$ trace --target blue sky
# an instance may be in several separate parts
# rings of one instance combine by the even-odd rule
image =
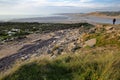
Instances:
[[[84,12],[99,11],[105,10],[109,11],[113,11],[120,10],[120,0],[0,0],[0,15],[45,15],[55,13],[80,13]]]

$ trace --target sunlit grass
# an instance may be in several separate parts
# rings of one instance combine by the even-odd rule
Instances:
[[[8,74],[8,76],[6,76],[1,80],[118,80],[120,79],[119,75],[120,71],[120,61],[119,56],[120,58],[120,54],[119,52],[117,53],[102,53],[92,54],[94,53],[84,54],[81,53],[77,54],[68,54],[62,55],[58,57],[54,60],[55,59],[46,59],[40,60],[42,59],[32,60],[32,61],[22,65],[23,66],[19,66],[19,68],[15,70],[14,71],[14,72]]]

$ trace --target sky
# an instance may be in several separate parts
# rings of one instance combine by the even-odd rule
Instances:
[[[0,15],[44,15],[58,13],[82,13],[86,12],[99,11],[117,11],[119,10],[120,12],[120,0],[0,0]]]

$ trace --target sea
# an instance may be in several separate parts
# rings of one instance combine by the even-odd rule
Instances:
[[[72,22],[76,23],[85,22],[89,22],[92,23],[90,22],[95,23],[103,23],[112,24],[112,19],[111,18],[107,18],[92,16],[79,16],[79,17],[68,15],[70,14],[58,14],[60,15],[56,14],[51,14],[53,15],[0,15],[0,22],[32,22],[47,23],[55,23],[64,22],[62,23],[67,22]],[[120,19],[117,19],[116,24],[120,24]]]

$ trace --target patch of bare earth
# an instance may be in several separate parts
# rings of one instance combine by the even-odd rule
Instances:
[[[31,34],[26,37],[28,38],[20,41],[9,42],[2,45],[0,45],[0,59],[7,56],[17,53],[23,46],[32,44],[37,41],[42,40],[46,40],[51,38],[52,37],[48,34],[50,33],[46,34]]]

